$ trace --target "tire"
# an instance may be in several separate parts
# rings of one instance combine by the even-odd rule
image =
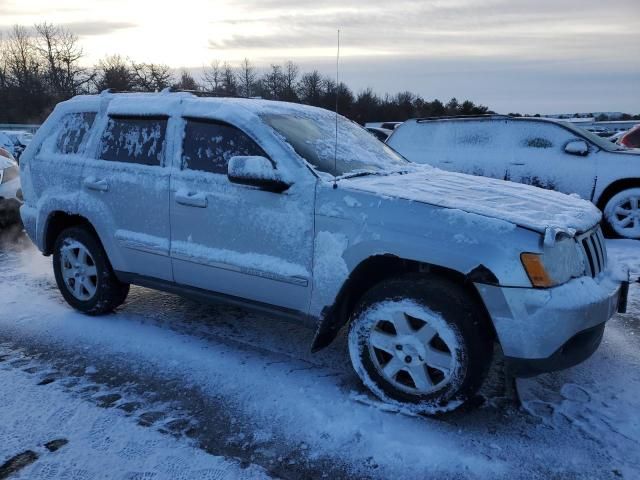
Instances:
[[[448,279],[414,274],[383,281],[365,294],[352,314],[349,335],[349,351],[353,367],[365,386],[382,400],[414,413],[436,414],[454,410],[473,398],[484,381],[493,357],[493,334],[482,309],[463,288]]]
[[[66,301],[74,308],[89,315],[99,315],[111,312],[125,301],[129,291],[129,284],[120,282],[115,275],[103,247],[95,235],[86,228],[80,227],[72,227],[64,230],[59,234],[54,245],[53,258],[54,273],[58,287]]]
[[[604,208],[603,213],[605,228],[608,234],[621,238],[636,239],[640,239],[640,187],[623,190],[616,194],[608,200]]]

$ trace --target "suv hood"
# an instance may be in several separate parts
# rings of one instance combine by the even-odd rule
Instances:
[[[374,175],[340,180],[343,185],[361,191],[460,210],[506,221],[544,234],[562,232],[572,235],[589,230],[601,221],[601,213],[592,203],[573,196],[518,183],[446,171],[431,167],[420,166],[406,173],[391,174],[384,176]]]

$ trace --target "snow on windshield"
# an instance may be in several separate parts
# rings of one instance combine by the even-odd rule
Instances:
[[[338,140],[336,148],[336,114],[319,109],[307,110],[298,109],[294,112],[286,113],[262,113],[261,118],[287,141],[299,155],[318,171],[338,176],[361,171],[376,171],[397,169],[407,166],[407,161],[358,125],[338,115],[337,123]]]

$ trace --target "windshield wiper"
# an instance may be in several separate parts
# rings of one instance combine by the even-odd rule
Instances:
[[[339,176],[335,178],[339,180],[342,179],[347,179],[365,176],[372,175],[377,175],[381,174],[381,172],[370,170],[364,170],[362,171],[358,171],[344,174],[340,176]]]
[[[343,179],[348,179],[365,176],[374,175],[385,176],[395,174],[401,174],[409,172],[405,169],[400,169],[396,170],[362,170],[344,174],[335,178],[338,180]]]

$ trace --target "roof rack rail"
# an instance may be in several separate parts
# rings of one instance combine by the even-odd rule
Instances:
[[[168,87],[158,92],[150,92],[130,90],[118,90],[111,88],[106,89],[101,91],[100,95],[114,94],[135,93],[151,93],[149,94],[158,93],[188,93],[198,97],[237,97],[237,96],[222,94],[213,92],[209,92],[197,90],[178,89],[174,87]]]
[[[421,122],[439,120],[444,120],[467,119],[475,119],[473,118],[486,119],[492,118],[499,119],[504,119],[513,118],[508,115],[498,114],[476,114],[474,115],[457,115],[434,117],[427,117],[415,118],[416,122]]]
[[[198,97],[226,97],[241,98],[236,95],[220,94],[220,93],[197,90],[178,89],[174,87],[169,87],[162,92],[166,91],[169,93],[188,93]]]

